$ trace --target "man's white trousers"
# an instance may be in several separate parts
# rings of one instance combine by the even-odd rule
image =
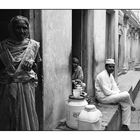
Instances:
[[[131,120],[131,106],[135,106],[134,105],[130,97],[130,94],[128,92],[124,91],[125,92],[122,92],[114,94],[107,96],[106,97],[102,99],[97,99],[102,103],[106,103],[104,104],[111,103],[120,103],[122,110],[122,124],[128,125],[129,127]]]

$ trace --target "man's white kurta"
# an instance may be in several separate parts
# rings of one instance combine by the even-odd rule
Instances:
[[[102,99],[106,97],[107,96],[118,93],[120,92],[119,88],[118,88],[116,83],[112,74],[110,74],[110,77],[108,74],[106,70],[103,71],[97,75],[96,82],[95,80],[96,95],[97,99]]]
[[[133,106],[133,103],[128,92],[124,91],[125,92],[120,92],[119,88],[118,87],[112,74],[110,74],[110,77],[106,70],[105,70],[103,71],[97,75],[95,82],[96,94],[96,98],[97,98],[99,102],[104,103],[120,103],[122,107],[122,123],[126,125],[130,125],[131,117],[131,106]]]

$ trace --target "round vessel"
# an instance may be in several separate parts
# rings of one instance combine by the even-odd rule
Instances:
[[[88,103],[87,102],[83,96],[80,96],[77,98],[72,95],[71,96],[70,94],[69,99],[66,104],[66,122],[67,126],[74,129],[78,129],[78,117],[81,111],[82,110],[83,110]]]
[[[101,130],[101,121],[102,113],[94,106],[96,105],[87,105],[80,113],[78,117],[78,130]]]

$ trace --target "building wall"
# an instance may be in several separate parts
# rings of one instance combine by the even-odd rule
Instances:
[[[140,36],[138,39],[137,54],[137,57],[136,64],[140,64],[140,38],[139,40]]]
[[[87,72],[87,93],[92,96],[94,96],[94,55],[95,57],[94,50],[94,35],[93,37],[94,29],[94,25],[93,27],[94,23],[93,25],[94,21],[94,10],[88,10],[87,19],[87,29],[86,27],[87,31],[87,53],[86,57],[87,55],[87,70],[86,68]]]
[[[71,28],[72,24],[71,10],[42,10],[42,32],[43,60],[43,68],[44,80],[43,103],[44,117],[43,115],[44,121],[44,130],[51,130],[56,127],[57,123],[62,119],[65,118],[65,103],[71,93],[71,62],[70,64],[71,57],[71,33],[72,29]]]
[[[133,70],[135,66],[139,64],[139,32],[139,23],[138,19],[135,18],[131,16],[132,14],[130,9],[128,13],[126,10],[119,10],[120,13],[119,18],[122,19],[118,22],[122,25],[118,25],[120,26],[123,32],[121,43],[121,48],[119,52],[120,52],[119,58],[117,59],[121,60],[119,62],[119,72],[122,73],[127,72],[127,70]]]
[[[106,10],[94,10],[94,46],[95,60],[94,64],[95,66],[94,77],[96,77],[96,75],[104,69],[105,61],[106,58],[114,58],[115,60],[116,65],[115,72],[114,77],[115,75],[116,81],[117,79],[117,75],[118,55],[118,10],[114,10],[108,11],[110,13],[111,17],[109,23],[110,21],[111,26],[105,25],[109,22],[106,22],[107,18],[106,17]],[[110,38],[109,42],[107,43],[108,40],[106,40],[107,32],[107,27],[109,28],[108,31],[109,30],[108,34],[110,37]],[[107,52],[110,51],[110,53]]]
[[[139,36],[140,35],[136,34],[135,41],[135,48],[134,55],[135,53],[134,57],[135,61],[135,65],[137,65],[139,62],[139,47],[140,49],[139,42]]]
[[[95,76],[104,69],[105,52],[106,51],[105,48],[106,47],[105,44],[106,44],[105,39],[106,19],[106,10],[94,10],[94,44],[95,60],[95,69],[94,76]]]
[[[129,66],[130,54],[131,40],[130,31],[129,27],[131,26],[127,25],[127,29],[126,38],[126,45],[127,51],[126,55],[127,65],[127,69],[129,69]]]
[[[65,103],[71,93],[71,65],[70,61],[71,59],[72,43],[71,45],[72,40],[71,36],[72,28],[72,15],[71,10],[42,10],[42,38],[43,52],[43,56],[44,86],[43,104],[44,116],[44,130],[52,130],[58,124],[56,123],[65,117]],[[84,50],[85,54],[82,56],[85,61],[84,64],[86,63],[87,93],[94,96],[94,80],[97,74],[104,69],[104,64],[106,56],[106,10],[87,10],[85,19],[84,24],[84,40],[83,42],[85,47]],[[110,56],[115,58],[116,64],[118,63],[118,20],[118,10],[114,10],[111,21],[111,27],[110,31],[112,38],[110,42],[110,48],[111,52]],[[133,45],[136,43],[130,39],[126,38],[127,29],[122,39],[122,46],[121,50],[122,52],[121,59],[121,64],[128,63],[130,57],[135,56],[136,50],[133,50]],[[115,76],[117,77],[117,64],[116,66]],[[132,56],[128,54],[129,53],[132,53]],[[133,51],[131,52],[131,46]]]

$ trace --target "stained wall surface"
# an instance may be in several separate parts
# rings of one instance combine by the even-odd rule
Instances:
[[[65,103],[71,93],[71,66],[70,62],[71,58],[71,30],[72,32],[71,10],[42,10],[42,32],[43,60],[43,70],[44,78],[43,105],[44,117],[43,115],[44,121],[44,130],[51,130],[55,128],[57,124],[61,119],[65,118]]]
[[[105,43],[106,45],[105,41],[106,21],[106,10],[94,10],[94,44],[95,60],[95,71],[94,75],[96,76],[98,73],[104,69],[105,51],[106,51],[105,48]]]

